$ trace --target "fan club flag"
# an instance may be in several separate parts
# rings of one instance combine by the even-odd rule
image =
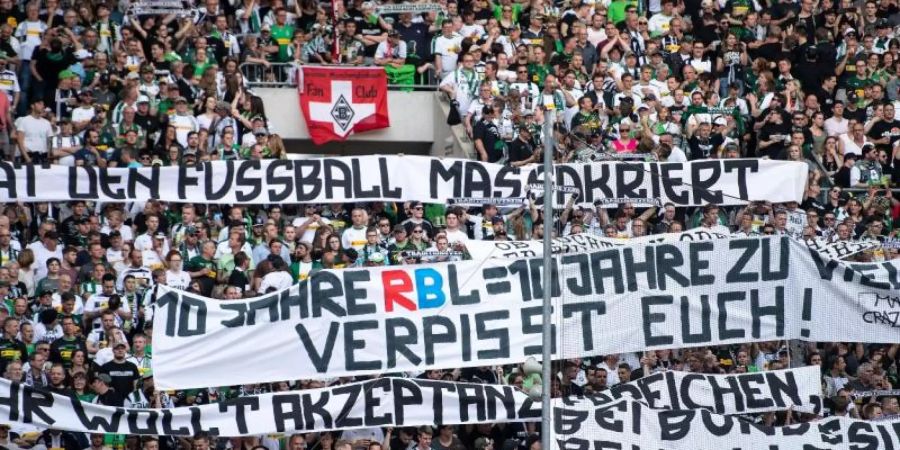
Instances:
[[[344,141],[349,134],[389,127],[389,121],[387,99],[387,83],[386,74],[383,68],[303,67],[298,85],[300,104],[312,141],[318,145],[333,141]]]

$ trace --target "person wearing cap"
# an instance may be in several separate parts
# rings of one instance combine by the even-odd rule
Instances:
[[[415,66],[406,63],[407,53],[407,43],[402,40],[398,31],[392,29],[387,34],[387,39],[379,43],[375,50],[374,61],[376,65],[384,67],[388,77],[388,83],[406,85],[413,84],[413,77],[416,72]]]
[[[90,384],[91,389],[97,394],[94,403],[106,406],[120,407],[124,406],[125,397],[129,391],[123,394],[116,390],[111,386],[113,381],[109,374],[102,372],[98,372],[94,374]]]
[[[151,98],[157,98],[160,92],[160,86],[156,79],[154,66],[148,62],[141,65],[139,72],[140,80],[139,79],[138,89],[141,95]]]
[[[389,256],[389,265],[403,265],[407,260],[404,254],[408,251],[414,251],[417,249],[408,238],[409,234],[406,227],[402,224],[398,224],[393,227],[392,233],[392,237],[389,241],[390,243],[387,248]]]
[[[127,360],[127,353],[128,347],[127,342],[119,341],[113,345],[112,353],[113,359],[99,366],[98,375],[106,375],[110,378],[107,384],[117,392],[126,395],[130,393],[135,389],[137,382],[142,378],[139,369],[134,363]]]
[[[508,161],[512,167],[519,167],[539,161],[541,151],[534,144],[531,129],[527,126],[519,125],[516,138],[508,146]]]
[[[880,185],[883,173],[883,169],[878,160],[879,151],[872,143],[866,142],[862,147],[862,157],[852,168],[850,172],[850,187],[869,188],[874,185]]]
[[[58,84],[53,95],[53,105],[55,106],[52,110],[57,118],[61,119],[70,117],[71,111],[76,105],[78,101],[76,96],[77,92],[75,88],[77,75],[72,71],[67,69],[58,73]]]

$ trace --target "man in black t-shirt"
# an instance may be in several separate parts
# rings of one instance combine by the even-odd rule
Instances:
[[[538,161],[539,154],[535,150],[531,130],[526,126],[521,126],[518,131],[518,137],[508,145],[508,151],[510,166],[517,167]]]
[[[107,406],[123,407],[126,394],[117,391],[111,387],[112,380],[109,374],[101,372],[96,374],[91,383],[91,388],[98,396],[94,399],[94,403]]]
[[[475,143],[475,148],[478,153],[480,162],[496,162],[501,160],[504,155],[504,143],[501,138],[499,130],[493,122],[494,114],[494,109],[490,106],[484,106],[482,117],[475,125],[473,131],[473,139]]]
[[[102,365],[99,371],[110,377],[109,386],[111,387],[124,398],[134,390],[136,385],[136,381],[140,379],[140,374],[139,370],[135,364],[125,360],[127,345],[119,341],[113,349],[114,359]]]
[[[883,111],[882,118],[874,117],[867,133],[866,134],[875,145],[876,143],[877,148],[890,150],[900,137],[900,122],[895,117],[895,112],[894,105],[887,101],[883,106]]]
[[[698,128],[696,133],[688,140],[688,144],[690,151],[690,160],[716,158],[720,147],[724,142],[724,138],[720,133],[711,133],[711,125],[708,123],[701,123]]]

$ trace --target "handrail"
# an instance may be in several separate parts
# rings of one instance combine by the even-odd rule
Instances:
[[[267,65],[259,63],[253,63],[245,62],[238,67],[249,87],[274,88],[293,88],[297,87],[297,82],[296,69],[300,66],[296,63],[292,62],[282,63],[272,62]],[[406,84],[402,85],[388,84],[388,90],[402,90],[433,91],[437,90],[438,86],[433,84]],[[348,67],[346,66],[331,64],[310,64],[307,66],[332,67]]]

